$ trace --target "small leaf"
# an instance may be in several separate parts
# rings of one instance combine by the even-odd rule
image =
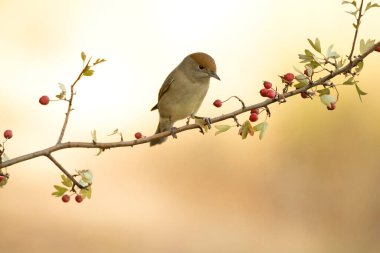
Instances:
[[[247,138],[248,134],[250,134],[252,136],[254,133],[253,127],[252,126],[250,122],[251,121],[246,120],[241,127],[240,131],[239,131],[241,134],[243,140]]]
[[[60,94],[56,95],[57,98],[61,100],[65,99],[66,97],[66,89],[65,85],[61,84],[63,83],[58,83],[58,85],[61,90]]]
[[[362,102],[362,100],[361,96],[369,94],[361,90],[357,84],[355,84],[356,90],[359,96],[359,98]]]
[[[94,70],[88,69],[84,71],[83,74],[85,76],[92,76],[94,74]]]
[[[328,58],[332,58],[335,59],[340,57],[340,56],[337,52],[333,51],[332,52],[333,45],[330,45],[327,51],[327,56]]]
[[[321,46],[320,41],[317,37],[314,43],[312,40],[308,39],[309,43],[317,52],[321,53]]]
[[[217,135],[224,132],[228,131],[231,127],[230,125],[215,125],[215,128],[219,130],[214,134]]]
[[[65,187],[60,186],[58,185],[54,185],[54,188],[58,191],[53,192],[52,195],[59,197],[65,195],[63,194],[69,190]]]
[[[362,39],[360,42],[360,54],[363,54],[375,45],[375,40],[368,39],[366,42]]]
[[[307,84],[303,83],[304,82],[300,82],[293,85],[296,89],[297,89],[305,87]]]
[[[81,54],[81,58],[84,63],[86,59],[86,55],[82,50]]]
[[[119,133],[119,130],[117,129],[115,129],[112,133],[107,136],[111,136]]]
[[[344,85],[352,85],[356,83],[357,81],[354,80],[354,77],[351,77],[347,79],[343,84]]]
[[[372,8],[376,7],[380,7],[380,5],[376,3],[372,4],[370,1],[369,4],[368,2],[365,10],[366,11]]]
[[[253,127],[254,131],[258,131],[260,132],[259,137],[260,141],[263,138],[268,126],[268,125],[267,121],[263,121],[265,122],[260,123],[257,125]]]
[[[88,187],[80,190],[80,196],[81,194],[83,198],[86,198],[91,199],[92,191],[91,187]]]
[[[364,62],[362,61],[360,62],[359,62],[355,70],[357,72],[355,73],[360,73],[362,71],[364,64]]]
[[[96,65],[106,61],[105,59],[101,58],[100,58],[96,60],[93,65],[95,66]]]
[[[329,95],[330,93],[330,89],[326,88],[319,90],[316,91],[321,95],[319,96],[325,95]]]
[[[332,96],[328,94],[324,94],[320,96],[320,98],[321,102],[327,106],[329,106],[330,108],[331,104],[336,103],[336,98],[335,98]]]
[[[96,143],[97,142],[96,129],[95,129],[91,131],[92,141],[94,143]]]
[[[65,186],[70,187],[72,187],[73,183],[72,182],[67,176],[63,175],[61,175],[62,180],[62,184]]]

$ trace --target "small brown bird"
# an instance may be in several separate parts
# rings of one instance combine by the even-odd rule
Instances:
[[[188,55],[169,75],[165,80],[159,92],[158,99],[158,103],[151,109],[152,111],[158,109],[160,118],[156,133],[173,130],[173,124],[177,121],[189,117],[194,118],[196,113],[201,105],[209,87],[210,77],[213,77],[219,80],[220,79],[216,72],[216,65],[214,59],[206,53],[199,52]],[[150,141],[150,146],[163,143],[168,138],[166,137]]]

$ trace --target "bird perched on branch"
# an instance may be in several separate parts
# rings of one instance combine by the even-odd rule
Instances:
[[[205,97],[208,90],[211,76],[219,80],[220,79],[216,72],[216,65],[214,59],[206,53],[197,52],[189,55],[171,72],[165,80],[158,94],[158,103],[151,109],[152,111],[158,109],[159,113],[159,123],[155,134],[170,130],[175,138],[173,124],[177,121],[189,117],[194,118]],[[152,140],[149,145],[152,146],[163,143],[168,137],[164,137],[163,138]]]

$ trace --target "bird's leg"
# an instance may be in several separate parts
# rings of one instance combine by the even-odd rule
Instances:
[[[211,126],[212,122],[211,118],[207,117],[201,117],[193,115],[193,118],[196,119],[202,119],[206,124],[209,130],[210,128],[211,130]]]
[[[172,137],[176,139],[177,137],[176,132],[177,128],[173,126],[173,124],[171,118],[172,117],[169,117],[170,125],[170,127],[171,125],[170,130]]]

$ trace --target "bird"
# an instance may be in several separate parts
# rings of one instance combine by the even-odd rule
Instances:
[[[173,124],[177,121],[189,117],[194,118],[204,99],[208,91],[211,77],[220,80],[220,79],[216,71],[216,65],[214,59],[208,54],[201,52],[197,52],[186,56],[183,60],[167,77],[160,88],[158,96],[158,103],[150,110],[153,111],[158,109],[159,115],[159,122],[155,134],[171,130],[173,137],[175,137]],[[166,136],[161,138],[152,140],[149,145],[152,146],[163,143],[167,138]]]

